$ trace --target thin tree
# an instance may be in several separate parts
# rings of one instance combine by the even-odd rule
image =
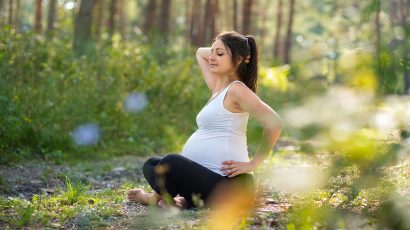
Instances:
[[[11,25],[13,24],[13,0],[9,0],[9,7],[8,20],[8,24]]]
[[[19,32],[21,27],[21,4],[20,0],[16,0],[15,18],[15,28],[17,32]]]
[[[100,0],[95,0],[95,5],[94,7],[96,12],[95,27],[95,37],[96,39],[100,38],[101,32],[101,28],[103,27],[104,3],[106,1]]]
[[[187,26],[190,25],[191,25],[191,13],[190,0],[185,0],[185,25],[187,25],[183,28],[185,28],[185,36],[186,40],[192,42],[190,41],[191,37],[191,32],[190,27]]]
[[[108,22],[108,29],[110,36],[110,37],[114,34],[115,26],[115,16],[117,12],[116,11],[117,0],[111,0],[110,5],[109,13],[110,11]]]
[[[170,12],[171,6],[171,0],[162,0],[161,9],[159,16],[159,31],[162,36],[166,41],[169,33]]]
[[[215,22],[216,18],[217,4],[218,2],[215,0],[207,0],[205,6],[205,12],[203,22],[204,33],[203,36],[203,41],[207,42],[211,42],[210,41],[215,34]]]
[[[380,0],[375,0],[376,8],[375,22],[376,36],[375,47],[376,45],[376,56],[379,63],[380,45],[380,35],[381,31],[380,16],[380,6],[381,8]]]
[[[82,54],[86,52],[86,50],[85,50],[92,40],[91,39],[91,32],[93,15],[94,1],[95,0],[82,0],[81,3],[79,13],[78,13],[75,21],[74,36],[73,45],[78,54]]]
[[[124,39],[126,34],[125,29],[126,31],[126,16],[124,10],[124,0],[118,0],[117,10],[117,14],[119,19],[118,25],[119,31],[121,35],[121,38]]]
[[[242,17],[242,33],[245,34],[250,34],[250,29],[252,13],[253,0],[244,0],[242,12],[243,12]]]
[[[286,37],[284,49],[284,55],[283,59],[284,63],[289,64],[290,62],[290,57],[292,41],[292,34],[293,18],[294,14],[295,0],[290,0],[289,10],[289,14],[288,21]]]
[[[42,0],[36,0],[35,5],[35,21],[34,26],[35,30],[37,33],[41,33],[42,27]]]
[[[56,4],[57,0],[49,0],[49,9],[48,13],[47,30],[47,35],[51,37],[54,31],[54,25],[56,18]]]
[[[145,34],[149,34],[156,24],[156,15],[157,1],[155,0],[148,0],[145,10],[145,20],[143,28],[143,30]]]
[[[281,56],[279,51],[280,47],[280,37],[282,25],[282,16],[283,4],[283,0],[278,0],[276,19],[276,26],[274,42],[273,51],[273,57],[277,59],[280,59],[280,55]]]
[[[410,49],[408,45],[409,37],[409,31],[410,31],[409,27],[408,18],[409,16],[410,0],[399,0],[400,2],[400,24],[405,32],[404,31],[403,56],[403,63],[405,63],[403,70],[404,92],[406,94],[410,94],[410,74],[409,70],[410,66],[409,61],[410,63],[409,52],[410,54]]]
[[[233,0],[233,29],[236,31],[238,31],[238,13],[237,15],[238,9],[238,4],[237,0]]]
[[[216,24],[219,13],[219,4],[218,0],[212,0],[211,3],[211,7],[212,11],[211,16],[212,14],[212,19],[210,23],[210,27],[209,29],[210,37],[206,40],[210,42],[211,39],[215,36],[216,30]]]
[[[267,23],[269,19],[268,18],[268,10],[270,7],[270,5],[271,1],[261,1],[261,3],[260,4],[256,4],[259,8],[258,12],[260,12],[261,18],[259,26],[257,27],[258,29],[257,35],[261,37],[259,45],[260,47],[264,47],[265,45],[265,39],[262,39],[268,36],[266,36],[267,32],[267,27],[268,29]]]
[[[200,46],[203,45],[203,37],[204,31],[203,22],[203,18],[201,14],[202,2],[201,0],[197,0],[193,2],[192,6],[191,29],[191,39],[192,43],[196,46]]]
[[[4,7],[5,9],[4,4],[5,3],[4,0],[0,0],[0,25],[1,27],[4,23]]]

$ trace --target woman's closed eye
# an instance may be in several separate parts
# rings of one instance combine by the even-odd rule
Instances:
[[[216,54],[219,56],[223,56],[225,54],[221,53]]]

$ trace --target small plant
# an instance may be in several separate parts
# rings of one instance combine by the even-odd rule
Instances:
[[[29,203],[26,204],[28,205],[24,205],[18,208],[18,218],[16,222],[17,226],[24,226],[30,223],[35,209],[33,205]]]
[[[66,204],[71,205],[80,201],[86,200],[85,198],[85,194],[89,189],[91,185],[89,184],[85,184],[81,182],[77,183],[78,184],[73,184],[70,179],[66,176],[66,185],[65,190],[61,190],[61,194],[63,198],[63,203]]]
[[[0,175],[0,191],[9,192],[9,186],[7,182],[4,178],[4,177]]]

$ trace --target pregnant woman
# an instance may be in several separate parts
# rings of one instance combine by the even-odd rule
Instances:
[[[198,48],[196,57],[204,79],[212,95],[210,99],[197,116],[196,120],[198,128],[187,141],[181,154],[170,154],[163,157],[153,157],[147,160],[143,167],[144,176],[154,191],[149,193],[139,189],[133,189],[128,192],[128,200],[145,204],[157,204],[161,206],[165,205],[165,200],[169,201],[180,207],[193,207],[196,200],[195,197],[199,198],[208,206],[212,199],[219,190],[215,189],[221,184],[239,181],[252,193],[253,185],[252,173],[266,158],[279,137],[283,123],[277,113],[255,94],[257,85],[258,71],[258,51],[255,39],[251,36],[245,36],[235,32],[224,32],[217,35],[211,47]],[[248,153],[246,132],[249,115],[253,117],[260,123],[264,130],[260,148],[254,155],[253,159],[249,160]]]

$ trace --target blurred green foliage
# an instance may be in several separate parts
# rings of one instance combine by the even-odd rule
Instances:
[[[67,153],[80,155],[85,152],[103,152],[107,155],[164,153],[178,150],[195,127],[195,116],[209,95],[196,67],[193,49],[180,49],[158,42],[150,44],[134,43],[109,44],[102,42],[94,47],[87,56],[77,57],[71,50],[69,37],[63,37],[49,41],[34,34],[15,34],[6,28],[0,32],[0,76],[0,119],[0,151],[5,156],[0,159],[4,163],[17,159],[25,159],[34,155],[49,159],[67,157]],[[90,122],[96,123],[102,129],[102,138],[97,146],[85,148],[76,148],[69,134],[79,125]],[[134,92],[143,93],[147,96],[148,106],[138,113],[129,113],[124,110],[123,103],[127,96]]]

